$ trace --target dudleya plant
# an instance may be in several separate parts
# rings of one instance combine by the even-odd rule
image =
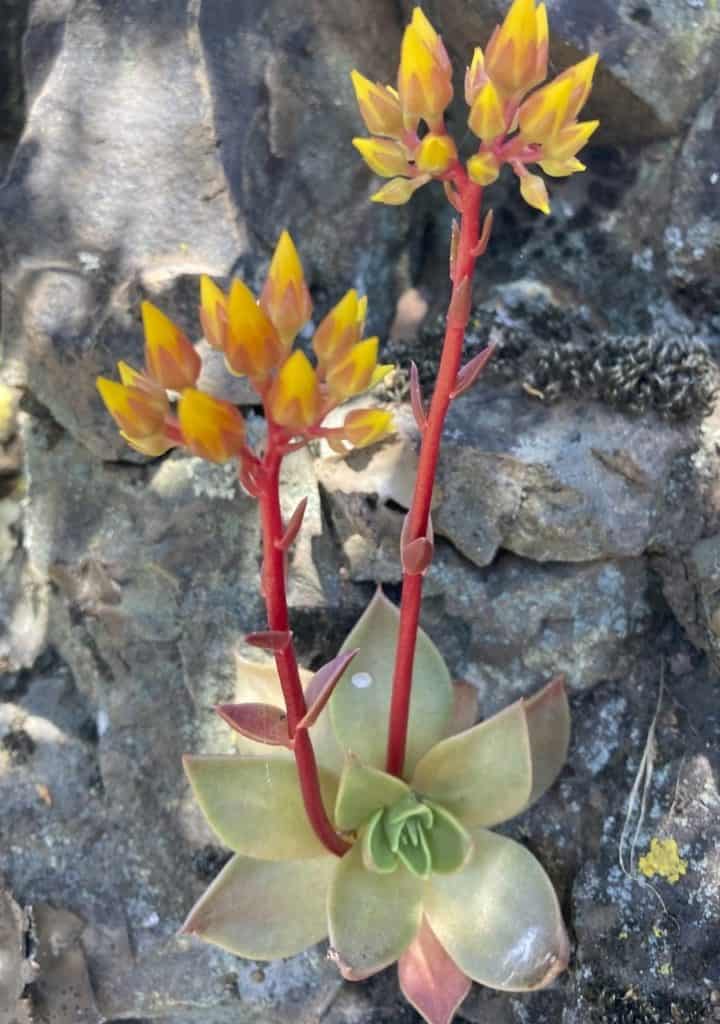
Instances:
[[[547,189],[528,164],[558,177],[584,170],[576,156],[598,124],[576,120],[590,90],[597,56],[588,57],[547,84],[548,26],[544,4],[515,0],[483,52],[476,48],[464,82],[469,126],[480,143],[464,163],[443,119],[453,94],[452,69],[441,38],[418,7],[404,33],[396,90],[352,73],[361,113],[372,138],[353,140],[373,171],[393,179],[371,198],[389,204],[406,203],[418,188],[439,180],[458,215],[450,245],[451,300],[434,393],[426,405],[415,366],[410,367],[411,401],[420,439],[417,477],[400,542],[403,583],[399,610],[378,592],[338,654],[312,675],[298,666],[286,597],[288,553],[303,524],[304,499],[286,521],[279,505],[282,460],[302,446],[322,439],[338,454],[383,440],[391,429],[391,412],[375,406],[352,408],[337,426],[326,419],[338,406],[374,387],[392,367],[378,363],[378,338],[362,338],[367,302],[351,289],[312,331],[311,358],[293,341],[311,325],[312,305],[297,251],[287,231],[280,236],[259,301],[236,279],[226,293],[207,277],[201,281],[200,320],[207,343],[223,352],[229,371],[248,378],[265,413],[266,434],[253,448],[239,409],[199,388],[201,361],[188,337],[149,302],[144,304],[145,369],[119,364],[120,382],[99,378],[100,393],[128,443],[152,458],[179,446],[213,462],[235,461],[241,486],[259,503],[263,555],[261,583],[268,627],[245,638],[275,662],[240,661],[237,702],[216,709],[234,731],[238,751],[230,756],[189,756],[184,764],[201,810],[233,857],[191,912],[184,931],[247,957],[267,960],[296,953],[328,935],[331,955],[346,978],[359,981],[397,960],[402,991],[430,1024],[448,1024],[473,981],[518,992],[548,985],[567,964],[568,942],[555,893],[541,866],[523,846],[489,831],[535,802],[554,780],[566,756],[570,718],[561,679],[476,726],[476,692],[467,684],[453,684],[441,654],[419,626],[423,582],[434,552],[430,509],[444,423],[450,404],[471,387],[492,355],[492,345],[461,365],[475,265],[489,245],[493,214],[480,218],[484,191],[509,164],[529,205],[549,213]]]
[[[236,853],[192,911],[183,929],[247,958],[273,959],[295,953],[329,936],[331,954],[348,980],[362,980],[397,960],[402,992],[429,1021],[449,1021],[474,980],[501,989],[520,991],[546,986],[567,964],[568,942],[554,889],[540,864],[525,847],[488,829],[518,814],[543,794],[559,772],[567,753],[569,714],[563,683],[555,680],[530,700],[521,700],[477,726],[475,690],[466,684],[453,684],[441,654],[424,631],[418,635],[405,774],[402,778],[383,772],[394,653],[399,617],[397,609],[379,591],[341,648],[341,653],[357,653],[330,700],[330,716],[320,716],[313,729],[323,791],[336,829],[352,846],[341,859],[325,850],[306,821],[294,765],[281,744],[272,755],[251,737],[237,705],[220,707],[221,715],[242,730],[239,755],[186,757],[184,765],[200,807],[220,840]],[[247,700],[281,712],[275,675],[264,667],[244,662],[239,685]]]

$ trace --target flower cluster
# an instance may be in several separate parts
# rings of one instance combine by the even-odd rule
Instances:
[[[312,303],[296,248],[286,230],[278,241],[259,303],[241,280],[234,279],[227,295],[208,276],[201,279],[200,318],[207,343],[223,352],[227,368],[235,375],[246,376],[262,401],[277,446],[295,445],[313,437],[325,437],[335,450],[344,451],[346,443],[360,448],[383,438],[391,428],[391,413],[374,408],[349,411],[341,427],[322,427],[323,420],[334,407],[376,385],[393,367],[377,363],[378,338],[362,338],[367,301],[350,289],[318,326],[312,341],[316,366],[301,349],[292,350],[295,338],[311,319]],[[236,407],[197,388],[202,367],[200,358],[188,337],[149,301],[142,304],[145,339],[145,369],[139,372],[121,361],[118,365],[120,382],[99,378],[97,383],[102,398],[128,444],[147,455],[156,456],[179,444],[201,457],[219,463],[235,457],[251,464],[255,459],[247,444],[244,419]],[[178,399],[173,408],[168,392]]]
[[[568,69],[539,89],[548,72],[548,24],[545,4],[535,5],[535,0],[515,0],[502,25],[496,27],[485,50],[476,48],[465,78],[465,98],[470,110],[467,124],[481,143],[463,170],[454,141],[445,130],[443,115],[453,95],[451,66],[443,42],[421,10],[416,7],[403,38],[397,90],[370,81],[354,70],[352,77],[362,117],[373,138],[352,140],[372,170],[392,180],[372,197],[375,202],[405,204],[417,189],[434,178],[450,183],[465,173],[474,184],[487,187],[497,179],[504,164],[509,164],[519,180],[524,201],[547,214],[551,210],[544,180],[527,169],[534,163],[550,176],[561,177],[586,169],[576,156],[599,125],[597,120],[579,122],[577,118],[588,97],[597,60],[596,53]],[[422,136],[417,132],[422,121],[427,128]]]

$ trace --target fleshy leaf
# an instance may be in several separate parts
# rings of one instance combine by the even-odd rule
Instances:
[[[342,646],[343,651],[358,648],[360,652],[337,686],[330,703],[332,722],[340,745],[356,754],[365,763],[383,769],[385,761],[392,678],[399,620],[399,610],[379,590]],[[452,690],[450,677],[444,661],[437,648],[424,631],[418,630],[404,776],[409,777],[419,758],[446,733],[452,705]]]
[[[270,960],[293,955],[320,941],[327,935],[327,891],[335,866],[335,859],[331,856],[280,862],[254,859],[235,855],[192,909],[182,931],[222,947],[235,955],[253,959]],[[302,912],[298,913],[298,893],[302,893]]]
[[[390,875],[367,871],[363,863],[361,844],[357,842],[337,864],[328,895],[328,917],[331,949],[345,976],[357,981],[368,977],[397,960],[416,935],[422,915],[421,897],[425,883],[401,867]]]
[[[357,829],[367,822],[377,809],[391,806],[410,793],[408,786],[401,780],[377,769],[365,765],[355,756],[348,754],[340,780],[335,809],[335,821],[337,828],[345,831]]]
[[[223,720],[244,737],[254,740],[264,745],[279,746],[291,749],[291,742],[288,732],[287,716],[281,708],[263,703],[246,703],[242,704],[219,704],[215,709]]]
[[[570,714],[564,682],[564,678],[560,676],[553,680],[532,697],[525,701],[525,707],[531,750],[533,778],[530,802],[536,801],[550,786],[555,780],[560,772],[567,757],[570,734]]]
[[[435,936],[426,918],[424,918],[416,938],[400,958],[398,965],[398,973],[401,990],[406,999],[418,1012],[428,1024],[451,1024],[457,1010],[470,991],[471,981],[456,965]]]
[[[308,728],[314,724],[330,698],[335,687],[348,665],[357,654],[356,650],[342,653],[320,668],[315,674],[307,686],[305,693],[308,710],[299,723],[299,727]]]
[[[318,856],[326,852],[307,820],[294,763],[285,759],[230,756],[185,756],[184,766],[197,800],[208,822],[225,845],[242,855],[271,860],[284,860]],[[333,807],[336,783],[333,777],[320,770],[320,781],[325,807]]]
[[[379,808],[370,819],[363,833],[362,841],[363,863],[368,870],[386,874],[395,871],[398,865],[397,856],[391,849],[386,836],[382,821],[385,808]]]
[[[529,738],[523,701],[518,701],[483,723],[438,743],[418,764],[412,782],[413,789],[445,807],[466,826],[484,825],[488,827],[513,817],[526,807],[532,790],[532,773]]]
[[[426,885],[424,899],[425,912],[435,935],[459,968],[471,978],[490,987],[507,991],[527,991],[547,986],[566,967],[569,953],[568,941],[555,891],[543,868],[529,851],[513,840],[479,828],[471,830],[474,846],[473,856],[461,872],[446,876],[434,874]]]
[[[428,805],[433,813],[433,824],[427,835],[428,846],[431,854],[433,871],[443,874],[449,874],[459,870],[469,858],[472,848],[472,838],[465,828],[443,807],[428,801]]]
[[[453,736],[470,728],[476,724],[478,716],[478,696],[476,688],[470,683],[461,680],[453,683],[452,689],[453,697],[452,711],[447,731],[447,736]]]
[[[409,819],[417,817],[422,825],[429,828],[433,825],[433,814],[428,806],[419,802],[413,793],[410,793],[388,810],[384,820],[385,831],[392,850],[399,851],[400,838]]]

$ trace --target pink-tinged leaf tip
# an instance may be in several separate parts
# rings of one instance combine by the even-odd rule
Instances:
[[[281,652],[287,649],[291,642],[292,636],[291,632],[287,631],[275,631],[269,630],[255,632],[248,634],[245,638],[245,642],[249,645],[274,653]]]
[[[399,959],[398,972],[401,989],[406,998],[429,1024],[450,1024],[458,1008],[470,991],[471,981],[455,963],[434,934],[425,917],[416,938]]]
[[[347,652],[341,653],[320,669],[313,677],[306,688],[305,697],[308,708],[306,713],[298,724],[298,728],[309,728],[314,724],[327,703],[334,689],[350,663],[359,652],[359,648]]]

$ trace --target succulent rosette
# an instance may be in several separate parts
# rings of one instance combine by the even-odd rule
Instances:
[[[309,728],[319,766],[322,795],[337,831],[352,845],[343,858],[328,854],[307,822],[295,766],[283,732],[282,700],[274,666],[242,661],[238,686],[243,703],[219,709],[239,731],[237,755],[186,757],[185,767],[195,795],[210,826],[234,855],[191,912],[183,930],[246,958],[266,960],[293,955],[329,936],[330,954],[348,980],[362,980],[398,960],[400,982],[406,997],[431,1024],[450,1021],[473,981],[505,991],[524,991],[547,986],[567,964],[568,942],[556,894],[541,865],[523,845],[489,830],[522,812],[552,784],[566,758],[570,717],[563,682],[556,679],[529,700],[520,700],[477,725],[474,688],[453,683],[440,652],[423,630],[418,634],[406,761],[403,779],[383,772],[392,671],[399,617],[397,608],[378,591],[321,683],[337,683],[324,711],[318,703]],[[318,681],[305,674],[306,693],[318,692]]]

